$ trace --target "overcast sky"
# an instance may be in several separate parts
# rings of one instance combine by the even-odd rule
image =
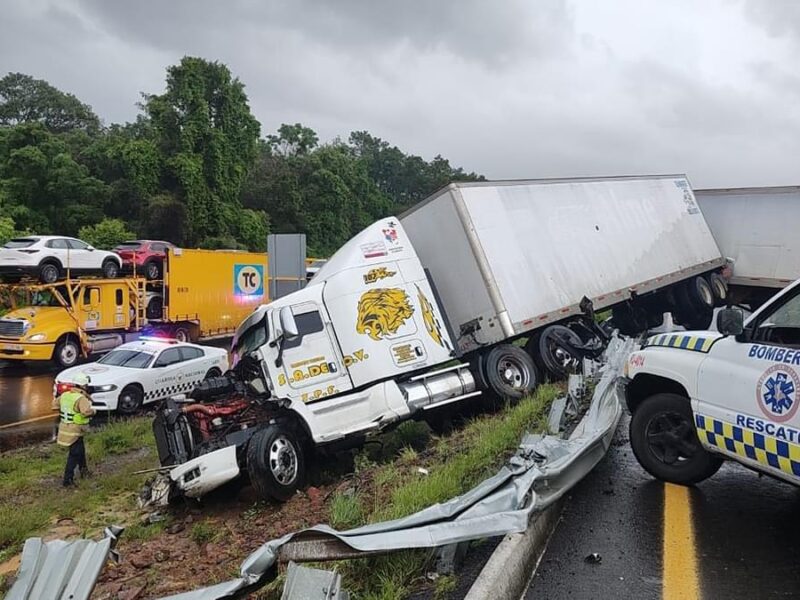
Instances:
[[[453,163],[493,178],[505,178],[687,172],[695,187],[800,184],[800,0],[499,0],[495,1],[379,0],[2,0],[0,7],[0,72],[19,71],[44,79],[90,104],[106,123],[133,120],[140,92],[159,93],[164,87],[164,68],[188,54],[223,61],[245,84],[252,108],[266,136],[284,122],[300,122],[315,129],[325,141],[363,128],[409,152],[431,158],[439,152]]]

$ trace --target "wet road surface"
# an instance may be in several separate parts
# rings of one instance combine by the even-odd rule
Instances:
[[[55,415],[51,408],[53,396],[53,380],[59,369],[52,367],[35,364],[22,364],[5,361],[0,361],[0,451],[8,450],[20,445],[51,438]]]
[[[726,463],[714,477],[690,489],[662,484],[645,473],[637,463],[628,444],[628,418],[624,418],[608,456],[573,491],[524,599],[532,599],[673,598],[783,598],[800,598],[800,572],[797,561],[800,551],[800,489],[766,477],[762,477],[734,463]],[[600,563],[585,559],[594,552],[600,555]]]

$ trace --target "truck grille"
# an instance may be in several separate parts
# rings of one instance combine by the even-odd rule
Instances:
[[[22,321],[0,319],[0,336],[7,337],[14,337],[18,338],[23,336],[24,330],[24,322]]]

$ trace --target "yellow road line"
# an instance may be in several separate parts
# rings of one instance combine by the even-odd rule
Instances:
[[[696,551],[690,501],[689,488],[682,486],[664,483],[664,494],[663,571],[662,596],[664,600],[699,600],[700,596]]]
[[[11,428],[30,423],[49,419],[55,421],[59,414],[54,412],[52,415],[47,415],[29,419],[7,424],[0,425],[0,430],[8,428]]]

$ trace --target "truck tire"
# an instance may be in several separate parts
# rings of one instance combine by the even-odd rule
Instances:
[[[540,334],[532,339],[534,348],[530,343],[527,348],[529,354],[539,359],[539,366],[550,379],[555,381],[564,379],[571,373],[575,373],[580,366],[583,354],[578,350],[583,344],[580,336],[571,329],[562,325],[551,325],[542,330]]]
[[[715,300],[715,306],[720,307],[727,305],[728,293],[727,281],[718,273],[711,273],[708,277],[708,282],[713,292]]]
[[[69,368],[77,364],[81,354],[81,348],[76,338],[70,334],[60,339],[55,346],[53,360],[63,369]]]
[[[156,280],[160,278],[160,269],[159,264],[154,260],[146,262],[143,268],[144,275],[147,280]]]
[[[687,281],[684,286],[686,294],[686,298],[683,303],[686,308],[691,308],[698,312],[702,312],[713,309],[715,305],[715,298],[713,290],[707,280],[703,276],[698,276]]]
[[[635,456],[642,467],[655,478],[680,485],[693,485],[710,477],[718,470],[723,462],[721,458],[704,450],[697,436],[690,401],[682,396],[670,393],[654,394],[642,402],[635,411],[631,420],[629,432],[631,446]]]
[[[61,277],[61,270],[58,264],[49,260],[39,266],[39,278],[40,282],[48,284],[55,283]]]
[[[189,328],[182,326],[178,326],[173,329],[172,334],[172,338],[181,343],[187,343],[192,341],[191,334]]]
[[[289,501],[305,480],[305,466],[302,448],[296,436],[291,429],[279,423],[272,423],[253,435],[248,444],[247,451],[247,468],[251,483],[261,498],[267,499],[271,498],[282,502]]]
[[[117,410],[120,413],[124,415],[131,415],[135,414],[141,409],[144,399],[143,389],[136,385],[127,385],[120,393],[118,397]]]
[[[120,266],[115,260],[111,259],[106,259],[102,264],[101,270],[104,278],[112,279],[118,277],[120,270]]]
[[[494,347],[486,354],[482,364],[483,374],[489,388],[503,399],[518,400],[531,393],[538,384],[538,377],[536,367],[531,356],[521,348],[507,344],[503,344]]]

